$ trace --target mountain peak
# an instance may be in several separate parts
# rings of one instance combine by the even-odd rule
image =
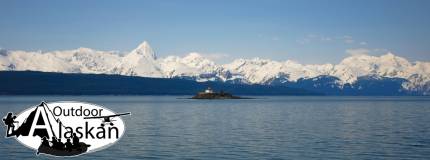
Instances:
[[[90,52],[95,51],[93,49],[84,47],[81,47],[76,50],[79,52]]]
[[[199,59],[203,58],[203,56],[196,52],[192,52],[190,53],[186,56],[183,58],[188,59]]]
[[[150,49],[149,43],[146,41],[144,41],[140,44],[139,45],[137,48],[145,48],[149,47]]]
[[[150,46],[148,42],[146,41],[142,42],[136,49],[134,49],[131,53],[139,54],[137,55],[142,55],[148,58],[155,59],[156,59],[156,56],[153,50]]]
[[[391,58],[392,59],[398,57],[396,56],[391,52],[389,52],[383,55],[381,55],[381,58]]]
[[[404,59],[401,57],[396,56],[390,52],[389,52],[385,54],[380,56],[379,59],[382,61],[394,61],[392,62],[398,61]]]

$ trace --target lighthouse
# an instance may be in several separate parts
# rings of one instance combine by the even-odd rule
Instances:
[[[214,93],[212,89],[209,87],[205,90],[205,93]]]

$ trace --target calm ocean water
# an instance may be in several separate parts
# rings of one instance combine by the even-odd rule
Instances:
[[[0,96],[0,112],[3,117],[8,111],[19,112],[24,109],[37,104],[42,100],[49,101],[71,100],[89,102],[102,105],[111,109],[116,112],[132,112],[132,116],[124,117],[127,129],[123,138],[116,144],[104,150],[80,156],[73,159],[430,159],[430,97],[286,97],[257,97],[261,99],[227,100],[202,100],[180,99],[176,96]],[[57,159],[49,156],[36,156],[34,151],[29,149],[12,139],[0,138],[0,159]],[[0,134],[5,135],[5,127],[1,127]]]

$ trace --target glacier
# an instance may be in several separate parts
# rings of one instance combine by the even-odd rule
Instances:
[[[201,54],[193,52],[183,57],[175,56],[157,57],[150,45],[145,41],[129,53],[122,53],[115,51],[101,51],[88,48],[80,48],[73,50],[51,51],[47,52],[35,51],[8,50],[0,49],[0,70],[7,71],[31,71],[75,73],[114,74],[119,75],[164,78],[179,78],[195,80],[199,82],[212,81],[219,81],[229,83],[260,84],[267,85],[280,85],[296,87],[306,86],[315,88],[326,89],[330,88],[347,91],[349,89],[365,90],[364,85],[373,86],[372,81],[380,81],[389,84],[400,84],[400,88],[392,91],[403,92],[409,92],[419,95],[430,95],[430,62],[417,61],[411,62],[390,52],[380,56],[373,56],[364,54],[352,55],[344,59],[338,64],[301,64],[292,60],[280,61],[259,58],[245,59],[238,59],[226,64],[218,64]]]

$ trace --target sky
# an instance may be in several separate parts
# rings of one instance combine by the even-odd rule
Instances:
[[[258,57],[282,61],[291,60],[307,64],[339,63],[342,59],[352,54],[362,54],[379,55],[390,52],[413,61],[430,61],[430,1],[426,0],[301,0],[294,1],[286,0],[183,0],[141,0],[113,1],[109,0],[39,1],[22,1],[0,0],[0,48],[11,50],[44,51],[76,49],[80,46],[99,50],[127,52],[131,51],[144,41],[148,41],[159,57],[174,55],[182,56],[192,52],[199,52],[221,63],[238,58],[249,58]]]

